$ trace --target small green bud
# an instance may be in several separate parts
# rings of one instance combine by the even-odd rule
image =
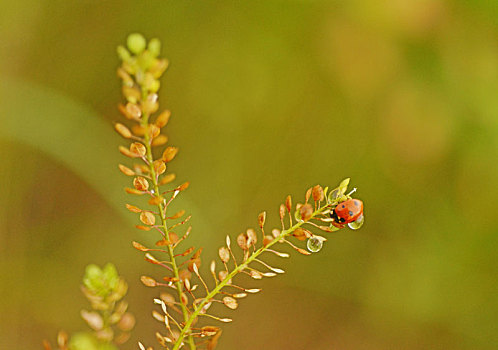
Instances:
[[[69,342],[69,349],[72,350],[99,350],[98,346],[97,341],[94,336],[88,333],[75,333],[71,338]]]
[[[160,53],[161,48],[161,44],[159,40],[160,39],[154,38],[150,40],[148,46],[148,50],[153,56],[154,57],[158,57]]]
[[[114,345],[111,343],[100,343],[97,349],[100,350],[118,350],[118,348]]]
[[[117,48],[117,53],[120,59],[124,62],[126,62],[130,60],[131,56],[129,52],[124,46],[120,45]]]
[[[127,45],[129,49],[132,53],[137,54],[137,55],[144,51],[146,47],[146,41],[142,34],[137,33],[133,33],[128,36],[127,41]]]
[[[85,270],[85,278],[89,279],[90,280],[98,279],[100,278],[102,274],[102,270],[96,265],[95,264],[91,264],[87,266]]]

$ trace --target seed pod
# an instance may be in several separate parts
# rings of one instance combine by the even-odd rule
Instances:
[[[266,212],[263,212],[258,215],[258,223],[260,228],[262,229],[265,223],[266,216]]]
[[[290,195],[288,195],[286,199],[285,204],[287,210],[290,214],[292,207],[292,199]]]
[[[305,203],[308,203],[310,196],[311,198],[312,188],[310,188],[306,191],[305,198]]]
[[[249,246],[254,245],[257,243],[257,235],[255,230],[251,228],[249,228],[248,230],[247,228],[246,234],[250,241],[248,241]]]
[[[272,236],[266,235],[263,240],[263,245],[266,246],[273,241],[274,238]]]
[[[225,263],[227,263],[230,259],[230,254],[228,248],[224,247],[220,247],[222,248],[219,248],[219,256],[221,260]]]
[[[140,220],[146,225],[154,225],[155,223],[155,215],[149,212],[142,212],[140,215]]]
[[[220,329],[218,327],[212,326],[205,326],[201,328],[201,333],[205,336],[212,336],[219,332]]]
[[[156,112],[158,108],[159,104],[158,103],[158,95],[154,93],[152,93],[147,96],[145,100],[142,104],[142,110],[145,115],[149,115]]]
[[[135,249],[142,251],[147,251],[148,249],[146,247],[139,243],[135,241],[133,241],[132,244]]]
[[[313,209],[311,205],[307,203],[300,208],[300,215],[302,220],[307,221],[312,218],[313,213]]]
[[[125,109],[125,110],[127,114],[130,118],[131,119],[139,120],[142,114],[142,112],[138,106],[135,104],[130,102],[126,104]]]
[[[301,228],[297,228],[292,234],[294,237],[301,241],[303,241],[310,237],[311,235],[308,236],[307,231]]]
[[[130,130],[124,125],[120,123],[116,123],[114,126],[116,131],[122,136],[125,138],[129,138],[132,137],[132,134]]]
[[[323,188],[319,185],[315,185],[312,190],[312,194],[314,201],[320,201],[324,199],[324,195]]]
[[[165,110],[156,118],[155,123],[159,128],[161,128],[165,126],[168,122],[171,115],[171,113],[169,110]]]
[[[133,142],[130,146],[130,151],[140,157],[141,157],[145,156],[146,152],[146,147],[141,143],[137,142]]]
[[[136,213],[140,213],[142,210],[139,208],[135,206],[128,204],[126,204],[126,208],[132,212]]]
[[[159,186],[161,186],[169,183],[175,180],[176,176],[175,174],[168,174],[164,176],[163,176],[161,180],[159,182]]]
[[[157,286],[157,282],[152,278],[147,276],[141,276],[141,281],[144,285],[149,287],[153,287]]]
[[[231,297],[227,296],[223,298],[223,304],[232,310],[237,308],[238,307],[238,303],[237,303],[236,299],[235,299]]]
[[[286,212],[285,209],[286,211],[286,209],[284,205],[285,204],[281,204],[279,208],[279,212],[280,218],[282,221],[285,216]]]
[[[248,238],[246,234],[244,233],[240,233],[237,237],[237,243],[241,249],[245,250],[249,249],[249,245],[247,244]]]
[[[161,146],[167,143],[168,139],[168,137],[164,135],[159,135],[155,138],[154,138],[151,144],[151,145],[155,147],[160,146]]]
[[[148,182],[144,177],[138,176],[139,177],[135,177],[133,181],[134,188],[140,191],[147,191],[149,187],[149,183]]]
[[[134,176],[135,174],[135,172],[131,169],[121,164],[118,165],[118,166],[121,172],[126,175],[129,176]]]
[[[160,129],[154,124],[149,124],[147,130],[149,135],[152,139],[156,137],[160,134]]]
[[[171,147],[167,147],[163,153],[162,157],[163,161],[167,163],[168,162],[172,160],[176,155],[178,153],[178,149],[179,148],[170,146]]]
[[[141,125],[137,124],[135,125],[133,125],[131,129],[133,133],[137,136],[144,136],[147,130],[147,128]]]
[[[155,169],[156,176],[158,176],[162,174],[166,171],[166,167],[165,163],[161,160],[155,160],[153,163],[154,171]]]

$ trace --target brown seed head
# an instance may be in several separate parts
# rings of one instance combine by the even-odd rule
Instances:
[[[301,228],[297,228],[292,234],[294,237],[301,241],[303,241],[312,236],[310,234],[308,237],[307,231]]]
[[[185,293],[181,293],[181,302],[182,304],[187,305],[188,303],[188,298],[186,294]]]
[[[148,133],[151,138],[156,138],[160,133],[160,128],[159,128],[154,124],[149,124],[148,127]]]
[[[145,100],[142,104],[142,110],[145,115],[149,115],[156,112],[158,108],[158,95],[154,93],[152,93],[147,96]]]
[[[269,235],[266,235],[263,240],[263,245],[266,246],[273,241],[274,237]]]
[[[286,208],[285,208],[284,204],[281,204],[279,208],[279,215],[282,221],[285,216],[286,212]]]
[[[201,328],[201,333],[205,336],[212,336],[216,334],[220,330],[218,327],[212,326],[205,326]]]
[[[144,136],[147,130],[146,127],[141,126],[143,125],[136,124],[131,127],[132,132],[137,136]]]
[[[135,241],[133,241],[132,244],[135,249],[142,251],[147,251],[148,249],[146,247],[139,243]]]
[[[300,209],[300,215],[302,220],[307,221],[312,218],[313,214],[313,208],[310,204],[306,203]]]
[[[189,182],[186,182],[184,183],[177,188],[177,190],[181,192],[182,191],[186,190],[189,186]]]
[[[132,152],[127,148],[123,146],[119,146],[119,151],[124,155],[131,158],[135,158],[139,156],[137,154]]]
[[[164,198],[161,196],[155,196],[153,197],[148,200],[148,204],[153,205],[157,205],[163,202]]]
[[[249,247],[247,243],[248,238],[246,234],[244,233],[240,233],[237,237],[237,243],[241,249],[245,250],[249,249]]]

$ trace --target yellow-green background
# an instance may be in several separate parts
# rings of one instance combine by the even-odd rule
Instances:
[[[152,242],[158,237],[132,228],[138,218],[122,209],[126,197],[122,190],[131,180],[118,172],[116,163],[126,161],[116,150],[120,141],[112,129],[112,122],[120,119],[115,106],[121,100],[115,49],[133,31],[161,39],[164,54],[172,63],[160,89],[160,103],[174,112],[167,130],[171,143],[182,150],[170,167],[181,181],[190,180],[191,186],[176,204],[193,214],[191,244],[204,247],[204,270],[227,234],[236,234],[256,224],[257,213],[267,209],[269,227],[277,225],[278,206],[288,193],[297,201],[312,184],[334,185],[349,176],[365,204],[366,225],[359,231],[343,230],[330,236],[322,252],[309,257],[297,256],[275,264],[288,270],[284,277],[247,284],[264,288],[263,293],[242,301],[238,311],[219,309],[220,314],[236,319],[225,330],[218,349],[498,349],[498,3],[494,1],[395,0],[391,1],[54,1],[2,1],[0,12],[0,349],[38,349],[43,338],[53,340],[61,327],[71,332],[85,328],[78,311],[87,304],[78,288],[86,264],[113,261],[130,284],[129,301],[138,321],[132,341],[122,348],[135,349],[137,340],[155,346],[154,332],[162,327],[150,317],[154,291],[139,284],[140,274],[160,276],[161,271],[146,263],[129,242]]]

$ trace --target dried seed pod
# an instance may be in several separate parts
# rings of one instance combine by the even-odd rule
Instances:
[[[133,188],[134,189],[130,188],[125,188],[125,191],[130,194],[132,194],[141,195],[145,193],[142,191],[137,190]]]
[[[248,230],[247,228],[246,234],[248,238],[248,242],[249,246],[255,245],[257,242],[257,235],[255,230],[251,228],[249,228]]]
[[[284,204],[281,204],[279,208],[279,215],[282,221],[285,216],[286,212],[286,208],[285,208]]]
[[[240,233],[237,237],[237,243],[241,249],[245,250],[249,249],[249,245],[247,244],[248,242],[248,238],[246,234],[244,233]]]
[[[265,223],[266,217],[266,212],[263,212],[258,215],[258,223],[260,228],[262,229]]]
[[[142,104],[142,110],[145,115],[149,115],[156,112],[158,108],[158,95],[154,93],[152,93],[147,96],[145,100]]]
[[[180,280],[187,280],[191,279],[192,275],[190,271],[186,269],[183,269],[179,271],[179,276]]]
[[[142,251],[147,251],[148,249],[146,247],[139,243],[135,241],[133,241],[132,244],[135,249]]]
[[[324,198],[324,193],[323,188],[319,185],[315,185],[312,190],[312,194],[314,201],[322,201]]]
[[[182,300],[180,300],[182,304],[187,305],[188,303],[188,297],[185,293],[181,293],[181,297],[180,299]]]
[[[146,147],[141,143],[137,142],[133,142],[130,146],[130,151],[140,157],[142,157],[146,155]]]
[[[300,207],[300,216],[303,221],[307,221],[312,218],[313,214],[313,207],[309,204],[307,203]]]
[[[163,202],[164,198],[161,196],[155,196],[153,197],[148,200],[148,204],[153,205],[158,205]]]
[[[296,229],[292,234],[294,237],[301,241],[303,241],[310,237],[311,237],[311,233],[309,233],[309,231],[303,229],[299,227],[299,228]]]
[[[130,119],[132,119],[139,120],[142,114],[142,112],[138,106],[135,104],[130,102],[128,103],[127,103],[125,107],[126,113]]]
[[[139,213],[143,211],[139,208],[135,206],[128,204],[126,204],[126,208],[132,212],[137,213]]]
[[[250,271],[250,276],[255,279],[262,279],[263,275],[260,272],[253,270]]]
[[[230,254],[228,248],[224,247],[220,247],[222,248],[219,248],[219,256],[221,260],[225,263],[227,263],[230,259]]]
[[[85,320],[90,327],[95,330],[98,331],[102,329],[104,325],[104,322],[102,317],[99,313],[94,311],[90,312],[85,310],[81,310],[80,314],[83,319],[84,320]]]
[[[164,127],[168,122],[171,115],[171,112],[168,110],[166,110],[162,112],[162,113],[158,115],[155,121],[155,124],[160,128]]]
[[[179,211],[172,216],[168,218],[170,219],[176,219],[181,217],[185,214],[185,210],[181,210]]]
[[[134,226],[138,229],[146,231],[150,231],[151,228],[147,226],[139,225]]]
[[[218,327],[212,326],[205,326],[201,328],[201,333],[205,336],[212,336],[219,332],[220,329]]]
[[[292,207],[292,199],[290,195],[288,195],[286,199],[285,204],[287,210],[290,214]]]
[[[131,169],[121,164],[118,165],[118,166],[121,172],[126,175],[128,176],[132,176],[136,175],[134,171]]]
[[[175,174],[168,174],[164,176],[163,176],[161,180],[159,182],[159,186],[161,186],[169,183],[175,180],[176,176]]]
[[[134,87],[123,85],[122,88],[122,92],[126,99],[129,103],[133,104],[140,100],[141,98],[141,92],[135,87]],[[129,114],[125,115],[130,119],[135,119]]]
[[[167,147],[163,153],[162,157],[163,161],[167,163],[168,162],[172,160],[176,155],[178,153],[178,149],[179,148],[170,146],[171,147]]]
[[[119,146],[119,149],[120,153],[126,156],[131,158],[135,158],[139,156],[137,154],[132,152],[127,148],[123,146]]]
[[[161,134],[154,138],[151,144],[154,147],[161,146],[167,143],[168,139],[168,137],[164,135]]]
[[[162,174],[166,171],[166,164],[161,160],[155,160],[153,163],[154,171],[155,169],[156,176],[158,176]]]
[[[147,128],[147,129],[149,136],[153,139],[160,135],[160,129],[154,124],[149,124]]]
[[[132,134],[130,130],[124,125],[120,123],[116,123],[114,126],[116,131],[122,136],[125,138],[129,138],[132,137]]]
[[[141,125],[137,124],[135,125],[133,125],[131,129],[134,135],[135,134],[137,136],[144,136],[147,130],[147,128]]]
[[[145,224],[150,226],[155,224],[155,215],[150,212],[147,212],[143,211],[142,213],[141,211],[140,218],[141,222]]]
[[[236,299],[233,298],[229,296],[227,296],[223,298],[223,304],[231,309],[236,309],[238,307],[238,303],[237,303]]]
[[[157,282],[152,278],[147,276],[141,276],[141,281],[144,285],[149,287],[153,287],[157,286]]]
[[[147,191],[149,187],[149,183],[148,182],[144,177],[138,176],[139,177],[135,177],[133,181],[134,188],[140,191]]]
[[[126,332],[127,332],[131,331],[134,327],[136,322],[135,317],[130,313],[128,312],[124,314],[123,315],[117,325],[120,330]]]
[[[305,203],[307,204],[309,200],[310,196],[311,198],[312,188],[310,188],[306,191],[305,198]]]
[[[281,231],[280,230],[275,228],[276,229],[271,230],[273,231],[271,232],[273,237],[276,238],[281,234]]]
[[[274,237],[267,235],[266,235],[263,240],[263,244],[265,247],[270,243],[273,241]]]
[[[221,271],[219,271],[218,276],[220,280],[221,281],[222,281],[228,276],[228,272],[223,270]]]
[[[186,190],[189,186],[190,183],[188,182],[186,182],[184,183],[177,188],[177,191],[181,191],[179,192]]]

